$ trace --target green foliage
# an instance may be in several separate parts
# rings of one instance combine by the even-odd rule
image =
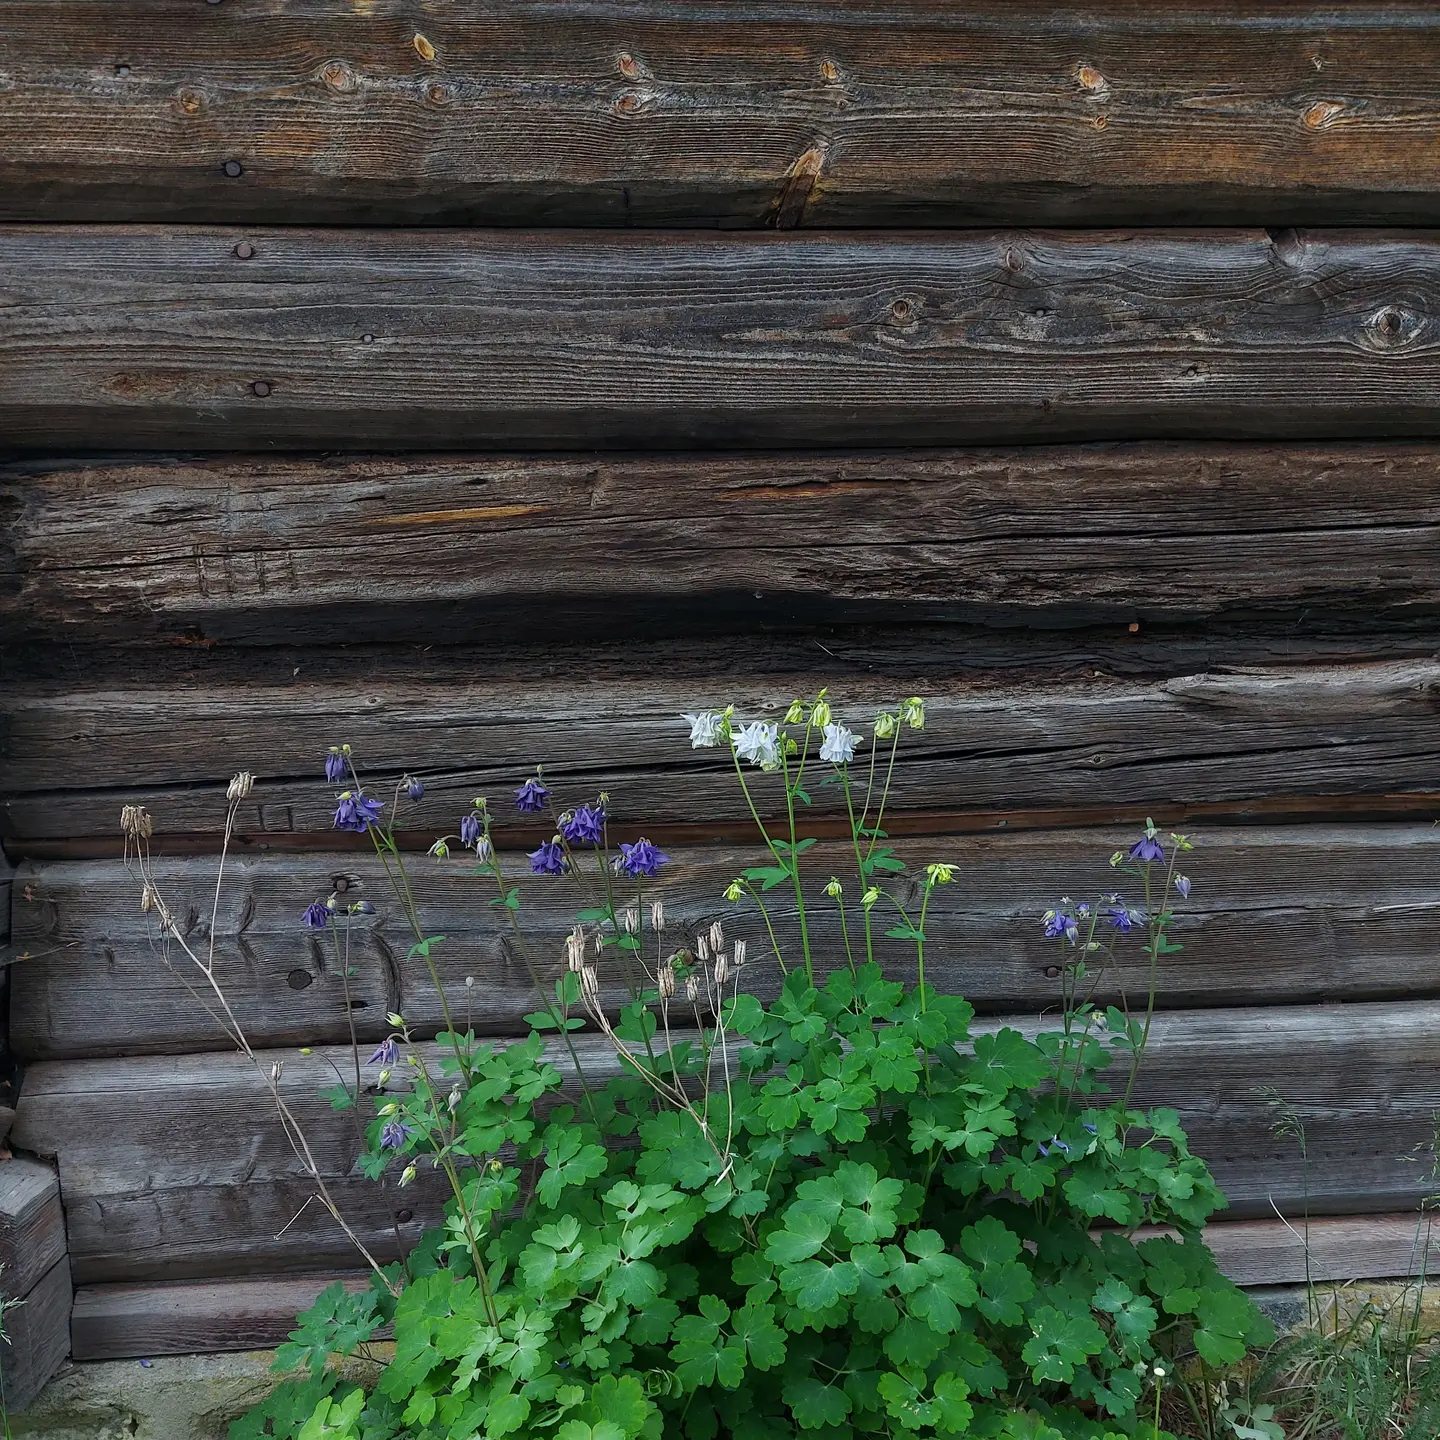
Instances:
[[[619,917],[615,900],[585,909],[561,980],[546,979],[527,1041],[497,1046],[454,1031],[439,1036],[438,1060],[411,1046],[405,1083],[385,1092],[369,1129],[368,1173],[426,1164],[445,1171],[453,1191],[443,1227],[430,1234],[394,1287],[351,1298],[333,1286],[304,1317],[280,1361],[309,1370],[232,1430],[233,1440],[265,1435],[343,1440],[467,1440],[514,1435],[559,1440],[776,1440],[802,1433],[1009,1440],[1156,1440],[1150,1397],[1183,1363],[1203,1375],[1273,1338],[1263,1317],[1217,1269],[1200,1230],[1223,1199],[1171,1110],[1134,1108],[1129,1099],[1149,1020],[1094,1010],[1087,997],[1132,912],[1102,944],[1093,911],[1072,908],[1046,924],[1069,950],[1060,1022],[1044,1035],[976,1026],[971,1006],[924,981],[927,906],[954,867],[930,865],[911,905],[875,886],[904,866],[881,842],[885,790],[857,795],[844,759],[832,766],[852,814],[856,868],[864,891],[854,944],[839,879],[825,889],[842,911],[846,952],[819,962],[811,947],[800,867],[810,841],[764,834],[773,864],[750,867],[727,893],[753,901],[782,886],[800,910],[801,955],[774,955],[785,973],[771,1004],[741,990],[719,933],[666,956],[660,931]],[[824,728],[833,755],[847,753],[824,699],[798,707],[805,738],[750,728],[746,754],[784,786],[788,812],[810,800],[801,787],[814,728]],[[611,1039],[620,1073],[562,1097],[556,1058],[578,1020]],[[396,1347],[367,1392],[338,1385],[325,1367],[328,1352],[356,1352],[389,1320]],[[593,997],[592,952],[629,965],[636,996],[614,1023]],[[917,984],[889,978],[874,952],[884,935],[915,948]],[[874,725],[875,751],[922,724],[924,707],[912,700]],[[1136,928],[1152,963],[1169,951],[1170,910],[1158,909]],[[1149,858],[1134,873],[1168,894],[1172,869]],[[491,861],[502,911],[518,893]],[[871,924],[879,904],[899,912],[898,924]],[[729,744],[729,712],[712,717]]]

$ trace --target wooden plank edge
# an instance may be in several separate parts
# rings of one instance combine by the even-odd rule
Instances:
[[[993,830],[1078,830],[1140,824],[1151,818],[1163,829],[1198,824],[1300,823],[1347,820],[1436,819],[1440,812],[1440,790],[1364,795],[1286,795],[1170,806],[1159,804],[1085,808],[1042,808],[1002,811],[896,812],[885,817],[890,836],[923,837],[981,833]],[[3,852],[12,862],[116,859],[124,856],[123,838],[106,834],[50,838],[4,837]],[[684,825],[612,826],[611,842],[632,841],[643,833],[657,845],[738,845],[758,843],[754,825],[748,821]],[[307,832],[255,832],[232,837],[232,851],[352,851],[371,853],[369,838],[331,830]],[[155,854],[182,856],[218,854],[220,834],[169,831],[154,841]],[[505,827],[503,850],[522,851],[550,838],[552,829],[516,824]],[[819,839],[848,838],[848,822],[841,816],[805,816],[804,832]],[[403,851],[425,853],[439,833],[400,830],[395,838]]]
[[[15,1301],[30,1291],[66,1255],[66,1232],[58,1177],[48,1165],[24,1156],[0,1162],[0,1298]]]
[[[294,1327],[295,1315],[337,1279],[353,1290],[369,1284],[368,1271],[345,1271],[281,1276],[253,1276],[222,1280],[84,1286],[76,1290],[72,1322],[73,1350],[75,1360],[126,1359],[168,1354],[209,1353],[196,1341],[203,1339],[213,1351],[269,1348],[281,1342]],[[1246,1287],[1311,1283],[1339,1284],[1418,1277],[1440,1268],[1440,1232],[1427,1212],[1382,1215],[1218,1222],[1207,1229],[1207,1239],[1226,1274]]]
[[[0,1370],[6,1407],[12,1415],[23,1412],[61,1367],[71,1349],[70,1324],[73,1296],[68,1260],[62,1257],[31,1289],[20,1304],[6,1311],[5,1320],[6,1343],[0,1346]]]

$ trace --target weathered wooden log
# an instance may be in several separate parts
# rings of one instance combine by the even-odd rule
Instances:
[[[224,5],[201,11],[176,0],[128,9],[98,26],[82,0],[8,0],[6,89],[0,93],[0,216],[21,220],[227,219],[340,223],[833,225],[1005,221],[1049,224],[1436,221],[1436,117],[1423,78],[1440,58],[1440,28],[1430,7],[1376,1],[1298,13],[1280,4],[1207,0],[1168,7],[1109,0],[1072,14],[1041,6],[911,0],[875,9],[778,3],[745,15],[650,0],[612,12],[572,3],[415,10],[395,0],[340,14],[313,0],[270,0],[262,17]]]
[[[373,673],[313,683],[287,672],[249,685],[138,686],[99,692],[87,687],[13,687],[4,693],[7,794],[0,804],[0,828],[16,854],[45,837],[118,836],[118,807],[126,799],[148,804],[161,837],[219,831],[227,777],[244,767],[260,777],[237,828],[257,843],[331,830],[334,788],[318,778],[326,746],[351,743],[363,773],[387,804],[404,769],[423,779],[428,791],[417,806],[401,801],[401,824],[423,838],[455,830],[472,797],[485,794],[505,813],[514,786],[541,761],[561,803],[574,804],[607,790],[617,827],[675,839],[678,826],[700,839],[732,821],[745,836],[749,812],[722,750],[691,750],[682,712],[733,701],[740,716],[778,718],[795,695],[812,694],[830,678],[820,669],[792,674],[753,673],[673,680],[659,663],[650,678],[615,682],[595,674],[544,676],[486,672],[419,685]],[[955,814],[1074,808],[1104,815],[1149,806],[1161,818],[1187,806],[1230,802],[1259,814],[1272,797],[1282,811],[1296,797],[1413,797],[1404,802],[1425,811],[1432,779],[1417,758],[1440,750],[1439,663],[1432,659],[1367,664],[1278,666],[1184,675],[1149,684],[1102,674],[1055,677],[933,676],[927,730],[903,735],[892,810],[917,810],[928,829],[944,828]],[[876,707],[898,701],[894,678],[856,676],[833,695],[841,718],[867,732]],[[781,803],[775,777],[757,776],[756,802],[772,815]],[[508,819],[496,831],[501,845],[546,838],[549,828],[512,829]],[[844,807],[837,788],[815,788],[813,814],[832,816]]]
[[[15,572],[0,594],[0,619],[14,634],[128,641],[185,637],[247,642],[442,640],[476,625],[545,636],[612,632],[621,612],[629,633],[681,634],[767,624],[907,618],[1056,625],[1208,618],[1238,609],[1295,615],[1364,610],[1380,620],[1440,610],[1433,560],[1440,509],[1435,492],[1440,446],[1140,445],[954,452],[607,460],[539,457],[48,462],[0,471],[0,506],[14,511],[0,548],[0,573]]]
[[[69,1355],[72,1287],[68,1261],[63,1257],[54,1263],[24,1296],[24,1303],[5,1311],[5,1341],[0,1347],[0,1374],[3,1378],[6,1407],[12,1415],[24,1411]]]
[[[1184,863],[1196,883],[1174,931],[1187,948],[1169,959],[1159,975],[1160,1003],[1173,1008],[1397,997],[1440,990],[1431,937],[1440,903],[1440,831],[1426,825],[1215,829],[1195,834],[1197,849]],[[377,862],[354,854],[247,855],[230,863],[214,927],[216,974],[254,1046],[344,1042],[352,1019],[368,1050],[386,1031],[385,1014],[399,1009],[413,1028],[433,1034],[444,1022],[430,978],[419,960],[406,958],[413,939]],[[11,1043],[23,1057],[42,1059],[226,1049],[224,1033],[190,988],[204,980],[175,944],[167,967],[158,931],[138,909],[138,881],[117,860],[27,866],[22,872],[16,943],[34,957],[12,967]],[[1040,934],[1039,916],[1061,895],[1090,896],[1120,884],[1105,859],[1134,840],[1131,831],[1072,831],[961,836],[899,842],[896,852],[915,869],[938,857],[958,865],[958,881],[933,893],[926,929],[931,983],[967,996],[982,1012],[1047,1009],[1058,1001],[1060,952]],[[534,877],[518,855],[505,861],[522,892],[523,947],[464,859],[410,861],[424,931],[447,938],[432,952],[454,1018],[481,1033],[514,1035],[538,1002],[531,967],[549,986],[563,964],[563,940],[585,898],[572,882]],[[746,938],[751,964],[745,988],[769,996],[779,983],[763,923],[750,902],[731,906],[721,896],[730,880],[764,851],[683,848],[644,894],[665,900],[667,954],[721,918],[732,938]],[[202,959],[209,956],[215,860],[205,857],[157,862],[159,885]],[[806,857],[813,943],[825,969],[843,960],[844,944],[834,905],[818,892],[830,873],[852,874],[853,858],[845,847],[824,843]],[[339,883],[338,904],[369,901],[377,912],[318,936],[299,923],[304,907]],[[1119,946],[1120,965],[1099,993],[1144,992],[1148,969],[1136,945]],[[781,942],[796,955],[794,903],[777,890],[766,899]],[[912,975],[913,947],[880,937],[879,953],[893,974]]]
[[[1440,432],[1435,316],[1440,312],[1440,242],[1429,233],[1206,231],[801,236],[304,230],[88,228],[8,227],[0,238],[0,434],[16,449],[194,448],[204,450],[458,447],[621,448],[821,446],[1169,437],[1433,436]]]
[[[0,1297],[9,1300],[23,1299],[66,1254],[66,1239],[58,1178],[52,1168],[27,1158],[19,1157],[0,1162]]]
[[[339,1271],[305,1276],[284,1274],[216,1280],[98,1285],[79,1288],[74,1298],[73,1325],[75,1359],[118,1359],[202,1350],[245,1349],[277,1345],[294,1327],[294,1316],[336,1280],[356,1289],[369,1283],[365,1272]],[[1206,1239],[1224,1271],[1239,1284],[1254,1286],[1359,1282],[1432,1274],[1440,1251],[1429,1219],[1417,1213],[1355,1217],[1320,1217],[1292,1224],[1281,1220],[1219,1221],[1207,1228]]]
[[[311,1306],[321,1291],[338,1281],[355,1290],[368,1284],[368,1271],[332,1271],[303,1275],[286,1274],[159,1284],[115,1284],[84,1287],[76,1291],[72,1317],[73,1355],[76,1360],[100,1360],[273,1348],[295,1329],[297,1315]]]
[[[347,1264],[344,1237],[314,1203],[301,1209],[308,1189],[295,1157],[270,1113],[262,1079],[243,1057],[217,1056],[48,1062],[30,1068],[16,1126],[26,1147],[58,1157],[75,1276],[81,1284],[309,1270]],[[1208,1158],[1238,1217],[1284,1214],[1390,1212],[1415,1206],[1431,1182],[1414,1153],[1431,1140],[1431,1116],[1440,1100],[1440,1067],[1433,1042],[1440,1004],[1418,1000],[1410,1003],[1161,1013],[1136,1096],[1179,1106],[1197,1152]],[[401,1232],[408,1236],[439,1204],[432,1176],[422,1173],[419,1186],[386,1196],[351,1176],[355,1142],[349,1116],[333,1112],[317,1091],[352,1060],[347,1050],[262,1053],[261,1064],[284,1059],[283,1083],[318,1158],[367,1243],[394,1248],[388,1205],[399,1199],[417,1211]],[[1305,1126],[1307,1162],[1293,1140],[1274,1133],[1282,1104]]]

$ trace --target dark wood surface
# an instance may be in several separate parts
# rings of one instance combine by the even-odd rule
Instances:
[[[532,6],[380,3],[341,12],[318,0],[207,7],[167,0],[107,11],[102,24],[85,0],[10,0],[5,9],[7,86],[0,94],[0,215],[16,220],[220,219],[320,223],[853,225],[875,223],[1153,223],[1434,221],[1437,210],[1437,114],[1425,78],[1440,59],[1440,30],[1433,7],[1389,1],[1296,9],[1281,3],[1188,3],[1157,7],[1142,0],[1105,0],[1080,12],[1027,3],[766,4],[744,12],[659,0],[609,10],[563,0]]]
[[[43,1274],[24,1297],[24,1303],[5,1311],[5,1341],[0,1355],[6,1406],[10,1414],[22,1413],[64,1362],[70,1350],[70,1327],[72,1287],[68,1262],[62,1257]]]
[[[338,1280],[355,1290],[368,1285],[368,1271],[330,1271],[304,1275],[279,1275],[169,1284],[88,1286],[76,1291],[72,1316],[73,1356],[76,1361],[121,1359],[169,1354],[209,1353],[267,1348],[280,1344],[295,1327],[297,1314],[310,1307],[319,1293]]]
[[[209,1281],[113,1284],[82,1287],[76,1292],[73,1319],[76,1359],[118,1359],[193,1351],[198,1345],[213,1350],[274,1346],[294,1327],[294,1315],[334,1280],[357,1289],[369,1283],[365,1271],[331,1271],[308,1276],[283,1274]],[[1431,1224],[1414,1214],[1400,1214],[1325,1218],[1291,1224],[1276,1219],[1240,1221],[1222,1219],[1209,1227],[1205,1237],[1227,1275],[1244,1285],[1285,1285],[1361,1281],[1432,1273],[1439,1253]]]
[[[59,1184],[53,1169],[23,1156],[0,1161],[0,1296],[9,1301],[23,1298],[66,1253],[66,1240]]]
[[[661,662],[652,676],[618,682],[602,671],[442,670],[430,683],[392,682],[356,653],[348,674],[316,683],[287,664],[260,661],[249,684],[9,687],[4,694],[7,794],[0,806],[0,826],[13,855],[34,841],[89,836],[117,842],[118,808],[127,800],[148,804],[160,838],[219,830],[225,783],[241,767],[260,777],[239,821],[241,833],[263,844],[332,831],[333,792],[320,775],[326,746],[349,742],[378,793],[388,796],[405,768],[429,787],[417,807],[402,801],[401,823],[424,841],[456,828],[469,798],[482,793],[505,815],[514,786],[543,761],[561,803],[576,804],[605,789],[619,831],[676,839],[678,826],[701,838],[725,824],[744,836],[748,811],[721,750],[691,750],[681,712],[734,701],[739,715],[777,718],[795,695],[812,694],[831,679],[818,649],[814,669],[789,675],[752,672],[672,681]],[[1428,757],[1440,746],[1439,662],[1432,658],[1364,664],[1244,667],[1143,682],[1103,673],[930,677],[928,729],[904,735],[893,793],[894,809],[941,815],[1030,809],[1100,811],[1151,807],[1161,820],[1188,805],[1223,804],[1258,815],[1308,797],[1403,797],[1414,813],[1429,815],[1435,801]],[[838,713],[858,728],[906,692],[883,676],[855,677],[833,693]],[[505,819],[498,843],[535,842],[550,830]],[[777,803],[773,777],[760,776],[756,802],[771,812]],[[836,791],[816,789],[815,814],[837,810]]]
[[[313,1204],[300,1212],[307,1190],[296,1161],[271,1114],[261,1078],[240,1056],[42,1062],[31,1067],[16,1125],[22,1143],[57,1154],[67,1210],[72,1265],[79,1283],[232,1276],[346,1264],[347,1250],[339,1231]],[[1163,1013],[1158,1019],[1138,1093],[1146,1103],[1178,1104],[1198,1153],[1207,1157],[1239,1218],[1302,1214],[1307,1202],[1311,1213],[1388,1213],[1414,1206],[1427,1191],[1431,1114],[1440,1103],[1440,1067],[1432,1040],[1440,1014],[1436,1001]],[[389,1229],[385,1197],[349,1176],[354,1144],[348,1117],[336,1115],[316,1092],[334,1076],[328,1064],[349,1065],[349,1051],[266,1052],[285,1061],[283,1079],[317,1155],[366,1238],[381,1246]],[[1276,1110],[1261,1087],[1271,1087],[1307,1125],[1308,1172],[1293,1141],[1275,1136]],[[433,1177],[423,1174],[419,1186],[396,1194],[415,1210],[408,1234],[436,1211]]]
[[[226,642],[442,641],[483,626],[548,638],[613,632],[622,614],[627,633],[692,637],[698,631],[903,618],[1046,627],[1207,619],[1238,611],[1316,617],[1361,611],[1379,624],[1440,611],[1436,558],[1440,545],[1440,447],[1423,444],[1294,445],[1147,444],[981,451],[644,458],[444,457],[43,462],[0,471],[0,506],[12,519],[0,542],[0,621],[15,636],[131,642],[201,638]]]
[[[1440,906],[1440,833],[1431,824],[1200,829],[1184,867],[1195,883],[1174,932],[1185,946],[1160,972],[1160,1003],[1170,1007],[1269,1005],[1309,1001],[1440,995],[1440,970],[1429,938]],[[253,1045],[340,1043],[348,1038],[347,1005],[368,1051],[385,1032],[385,1014],[398,1008],[413,1027],[432,1033],[444,1023],[427,972],[407,955],[412,939],[376,861],[353,853],[239,856],[230,864],[215,927],[217,973]],[[20,874],[16,948],[34,957],[12,966],[11,1037],[17,1053],[35,1059],[227,1049],[218,1025],[186,987],[201,978],[178,951],[167,969],[152,927],[138,910],[135,878],[117,860],[29,865]],[[957,883],[935,891],[928,916],[931,982],[967,997],[983,1012],[1046,1008],[1057,1001],[1059,949],[1041,935],[1040,916],[1062,894],[1094,897],[1118,884],[1107,857],[1133,842],[1134,831],[1086,830],[902,840],[896,850],[916,870],[935,857],[958,865]],[[564,937],[586,895],[574,882],[532,876],[521,855],[505,861],[522,892],[523,948],[487,901],[491,894],[459,854],[445,863],[417,856],[409,862],[426,932],[447,937],[433,953],[454,1016],[483,1033],[513,1034],[537,1004],[531,969],[549,986],[562,966]],[[779,982],[762,921],[750,902],[732,906],[721,895],[729,881],[764,852],[708,847],[675,848],[672,863],[645,895],[664,897],[667,954],[720,917],[732,938],[746,938],[752,962],[746,989],[769,996]],[[159,862],[159,885],[201,952],[207,954],[216,862],[204,857]],[[813,935],[826,968],[844,957],[834,906],[819,893],[829,875],[853,873],[853,859],[843,847],[826,843],[807,855]],[[300,925],[301,910],[338,883],[341,903],[367,899],[377,910],[342,932],[316,936]],[[1116,976],[1131,994],[1144,989],[1147,974],[1137,944],[1129,944]],[[776,892],[767,903],[785,945],[794,939],[793,906]],[[880,941],[887,970],[909,976],[914,956],[899,942]]]
[[[23,450],[540,447],[545,449],[887,445],[1159,437],[1274,438],[1437,435],[1440,244],[1433,232],[1212,230],[780,235],[394,230],[40,227],[0,230],[0,435]]]

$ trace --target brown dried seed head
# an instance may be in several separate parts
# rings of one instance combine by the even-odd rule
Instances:
[[[662,965],[658,979],[658,989],[660,997],[664,1000],[673,999],[677,988],[673,957]]]
[[[711,959],[712,953],[709,937],[703,934],[698,939],[696,948],[699,960],[703,964],[708,965]]]
[[[140,907],[143,912],[148,912],[157,907],[159,899],[158,894],[153,884],[147,880],[143,886]]]
[[[724,947],[724,931],[722,922],[718,919],[712,923],[709,932],[710,945],[713,951],[718,952]]]
[[[685,992],[686,1000],[692,1004],[696,1003],[699,998],[699,983],[696,976],[692,975],[686,979]]]
[[[734,942],[733,953],[733,964],[736,969],[743,967],[746,962],[747,941],[739,939]]]
[[[255,781],[252,773],[241,771],[232,778],[227,789],[227,802],[234,803],[247,797],[253,790]]]
[[[620,914],[621,924],[626,933],[633,936],[638,932],[640,925],[640,916],[638,911],[634,906],[625,908]]]
[[[665,928],[665,914],[663,901],[658,900],[652,903],[651,910],[652,926],[656,933],[663,933]]]
[[[726,957],[722,952],[714,964],[714,979],[716,987],[722,987],[726,982],[729,976],[729,965]]]

